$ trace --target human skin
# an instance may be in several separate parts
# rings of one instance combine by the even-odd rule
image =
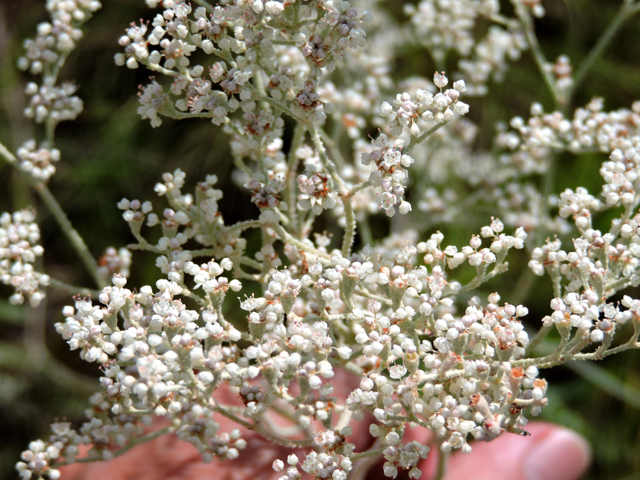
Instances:
[[[279,458],[285,460],[291,450],[273,445],[256,434],[249,433],[247,447],[236,460],[222,462],[215,460],[210,463],[204,463],[195,447],[179,440],[173,435],[168,435],[143,444],[110,461],[85,464],[77,464],[61,468],[63,480],[86,480],[98,478],[104,480],[276,480],[281,476],[271,469],[272,462]],[[470,479],[479,480],[577,480],[589,465],[590,451],[585,440],[572,431],[547,423],[538,422],[529,425],[530,437],[522,437],[506,434],[489,443],[475,443],[470,454],[455,453],[448,463],[446,480]],[[420,464],[424,480],[431,478],[435,469],[434,455]],[[366,480],[377,480],[385,478],[380,463],[371,468]]]
[[[224,417],[215,417],[221,426],[221,432],[239,428],[248,444],[237,459],[204,463],[197,449],[190,444],[179,440],[175,435],[166,435],[140,445],[111,461],[77,464],[60,468],[64,480],[276,480],[283,474],[274,472],[271,465],[276,458],[286,462],[288,454],[295,453],[302,461],[304,452],[276,445],[254,432],[241,427]],[[576,480],[584,473],[590,463],[590,450],[586,441],[574,432],[548,423],[532,422],[525,428],[532,434],[527,437],[506,433],[491,442],[474,442],[472,453],[454,453],[447,463],[445,480]],[[365,449],[374,442],[368,431],[371,417],[361,422],[354,422],[353,435],[347,439],[356,445],[357,452]],[[340,372],[334,380],[336,398],[344,399],[359,381]],[[433,446],[429,457],[419,465],[424,480],[434,478],[439,451]],[[420,427],[405,433],[405,441],[417,441],[430,446],[433,433]],[[362,478],[369,480],[384,480],[381,461],[368,467],[368,472]],[[227,389],[219,389],[215,395],[223,404],[238,403],[238,398]],[[159,420],[154,425],[159,428],[167,421]],[[356,462],[355,469],[361,468]]]

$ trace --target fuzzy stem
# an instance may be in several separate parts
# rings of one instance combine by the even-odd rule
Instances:
[[[140,444],[154,439],[169,433],[172,433],[175,428],[176,427],[170,426],[150,433],[141,437],[138,437],[132,441],[126,446],[119,450],[113,453],[113,458],[120,456]],[[58,463],[52,466],[55,468],[76,463],[87,463],[99,461],[103,461],[104,459],[100,457],[87,457]]]
[[[546,338],[550,331],[553,326],[543,326],[533,337],[530,341],[526,348],[525,352],[525,356],[528,356],[541,341]]]
[[[441,128],[455,120],[458,117],[455,117],[447,122],[440,123],[434,126],[430,129],[425,132],[421,135],[417,136],[411,136],[411,139],[407,147],[403,150],[403,154],[408,154],[412,151],[415,146],[425,140],[434,133]]]
[[[296,201],[297,185],[297,171],[299,160],[296,153],[304,140],[306,130],[303,124],[299,123],[295,126],[292,143],[288,154],[287,167],[287,177],[288,181],[287,202],[290,213],[291,225],[294,233],[300,233],[301,229],[298,220]]]
[[[314,444],[314,440],[312,439],[297,440],[281,437],[269,431],[263,426],[257,423],[252,423],[245,420],[230,412],[223,407],[216,406],[212,408],[220,414],[246,428],[254,431],[273,443],[284,446],[288,448],[295,448],[308,447]]]
[[[356,220],[352,200],[346,187],[344,182],[338,173],[334,163],[328,157],[322,140],[316,127],[312,126],[310,129],[311,137],[315,147],[327,170],[338,185],[340,189],[340,194],[343,201],[346,220],[346,227],[342,244],[342,253],[345,257],[350,255],[356,232]]]

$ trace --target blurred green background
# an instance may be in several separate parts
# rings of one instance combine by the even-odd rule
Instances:
[[[232,168],[227,139],[218,128],[205,121],[164,122],[157,130],[137,116],[137,85],[147,82],[148,74],[142,69],[134,71],[114,66],[113,55],[119,51],[117,40],[131,21],[152,16],[142,0],[103,0],[103,8],[85,27],[85,37],[66,63],[60,79],[75,79],[86,108],[76,121],[59,125],[55,144],[63,154],[50,188],[97,258],[109,246],[122,247],[133,240],[116,204],[120,198],[154,199],[153,187],[163,172],[183,168],[190,186],[210,173],[228,179]],[[0,478],[17,478],[12,467],[29,441],[48,434],[48,425],[57,418],[80,422],[87,397],[97,386],[98,367],[80,361],[76,352],[71,352],[53,329],[54,323],[62,320],[61,309],[71,299],[51,289],[45,302],[37,309],[12,306],[6,301],[11,291],[0,286]],[[560,367],[543,373],[550,383],[549,403],[541,418],[573,428],[588,438],[594,450],[594,464],[585,479],[640,479],[640,352],[630,352],[593,364]],[[30,77],[14,68],[24,39],[34,35],[36,24],[47,19],[43,0],[0,1],[0,141],[13,151],[28,139],[42,134],[22,114],[25,105],[24,86]],[[569,54],[575,69],[618,10],[621,0],[553,0],[544,2],[548,15],[535,23],[542,47],[551,62],[562,53]],[[594,96],[604,96],[606,110],[627,107],[640,97],[640,16],[635,17],[619,32],[610,48],[601,56],[577,94],[573,107],[584,105]],[[491,84],[488,97],[472,100],[469,118],[481,127],[477,148],[490,147],[495,122],[521,115],[527,118],[531,102],[540,100],[549,111],[552,104],[528,51],[513,65],[502,84]],[[77,258],[45,208],[38,208],[46,272],[71,284],[92,285]],[[578,158],[568,155],[562,156],[554,191],[583,184],[592,192],[599,191],[598,165],[605,157],[595,154]],[[38,200],[11,168],[0,162],[0,213],[38,204]],[[219,184],[227,200],[219,204],[227,222],[253,218],[257,213],[247,194],[229,181]],[[410,47],[400,53],[392,75],[398,79],[418,73],[429,78],[436,68],[425,51]],[[547,313],[551,292],[544,279],[533,278],[525,303],[530,309],[531,325]],[[486,291],[509,291],[527,267],[525,255],[511,257],[511,271],[484,287]],[[142,285],[155,281],[154,256],[135,252],[131,284]],[[483,218],[475,226],[439,227],[453,244],[461,244],[487,220]],[[390,227],[385,218],[372,217],[374,235],[381,238]],[[400,2],[388,2],[391,15],[401,20]],[[458,60],[451,55],[447,67],[452,70]],[[285,146],[292,131],[286,129]]]

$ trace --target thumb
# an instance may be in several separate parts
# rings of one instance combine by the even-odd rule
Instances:
[[[576,480],[585,472],[590,462],[590,449],[585,439],[573,431],[546,423],[531,423],[527,428],[532,436],[522,437],[511,434],[505,434],[491,442],[474,444],[472,452],[468,454],[457,453],[453,455],[447,469],[446,480],[458,480],[468,478],[476,480]]]

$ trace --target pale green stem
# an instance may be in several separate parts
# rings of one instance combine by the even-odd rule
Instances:
[[[634,337],[628,342],[600,353],[599,352],[595,352],[571,355],[566,357],[557,358],[557,351],[550,355],[544,357],[534,358],[529,358],[517,360],[511,362],[512,366],[520,366],[524,367],[534,365],[539,369],[550,368],[564,363],[568,361],[602,360],[602,359],[614,354],[631,349],[635,349],[640,348],[640,344]]]
[[[371,229],[368,222],[368,215],[365,214],[365,218],[361,221],[358,222],[362,239],[362,243],[365,245],[373,245],[373,238],[372,234]]]
[[[55,120],[51,116],[46,119],[45,125],[45,140],[51,149],[54,145],[55,129],[57,124]]]
[[[459,117],[455,117],[447,122],[440,123],[436,125],[422,134],[418,136],[412,136],[408,145],[404,148],[402,153],[407,155],[412,151],[415,146],[425,140],[435,132],[446,125],[458,118]]]
[[[173,432],[176,427],[170,426],[150,433],[141,437],[137,437],[127,445],[118,451],[112,452],[114,458],[122,455],[136,446],[143,443]],[[103,461],[103,457],[88,457],[56,463],[53,467],[55,468],[76,463],[87,463],[99,461]]]
[[[330,150],[336,162],[340,168],[343,168],[346,164],[341,152],[335,140],[330,137],[322,128],[319,128],[319,134],[321,138]]]
[[[379,448],[380,442],[378,438],[376,441],[367,451],[356,453],[351,456],[352,461],[355,461],[353,468],[349,473],[348,480],[365,480],[370,472],[371,468],[378,462],[386,447]]]
[[[631,4],[631,2],[625,0],[620,9],[612,21],[608,26],[593,48],[578,68],[573,79],[573,83],[569,97],[579,86],[584,80],[586,75],[593,65],[596,60],[601,56],[610,44],[616,34],[624,23],[640,10],[640,4]]]
[[[515,11],[523,26],[528,43],[535,63],[554,101],[555,106],[559,107],[561,103],[554,85],[554,80],[551,72],[547,70],[548,62],[539,44],[534,28],[533,21],[525,5],[520,2],[514,2]]]
[[[508,263],[497,263],[494,267],[489,273],[482,275],[477,276],[471,281],[466,285],[462,287],[458,293],[469,291],[474,289],[498,275],[503,273],[508,270]],[[451,296],[449,295],[443,295],[446,296]]]
[[[276,225],[272,227],[278,237],[283,241],[291,244],[308,253],[318,257],[318,260],[329,260],[329,255],[325,252],[323,252],[310,245],[306,244],[289,234],[281,225]]]
[[[91,296],[95,298],[100,295],[100,291],[72,285],[50,277],[49,282],[49,286],[54,288],[65,292],[72,295]]]
[[[182,286],[182,290],[181,295],[185,296],[192,299],[202,306],[206,306],[208,305],[207,301],[198,295],[192,292],[182,283],[181,288]]]
[[[492,13],[479,11],[478,13],[482,16],[488,19],[493,22],[503,26],[507,28],[511,28],[514,27],[514,23],[517,27],[517,23],[512,19],[498,13]]]
[[[357,185],[356,185],[349,190],[349,196],[353,196],[356,193],[370,186],[371,185],[369,180],[367,180],[363,182]]]
[[[301,440],[287,438],[279,436],[274,433],[269,431],[263,426],[261,424],[249,422],[228,411],[228,410],[220,406],[214,406],[213,409],[220,414],[246,428],[254,431],[273,443],[289,448],[299,448],[312,446],[314,442],[313,438]]]
[[[297,191],[297,170],[299,160],[296,153],[303,142],[306,130],[303,124],[299,123],[295,126],[292,143],[288,153],[287,166],[288,187],[287,194],[287,201],[290,213],[291,225],[294,232],[300,232],[300,226],[298,220],[296,195]]]
[[[326,149],[321,139],[317,128],[313,124],[309,129],[311,136],[312,141],[325,167],[334,180],[339,186],[341,189],[345,189],[345,184],[337,171],[336,167],[332,160],[329,159],[327,155]]]
[[[46,186],[42,184],[35,189],[58,223],[66,237],[74,247],[78,255],[98,286],[104,286],[99,274],[97,262],[91,254],[83,239],[70,222],[65,213],[59,204]]]
[[[80,235],[74,228],[61,207],[46,185],[36,180],[21,169],[16,158],[4,145],[0,143],[0,153],[8,162],[13,167],[23,176],[28,183],[38,194],[46,206],[57,222],[59,226],[76,251],[88,272],[89,272],[98,286],[104,286],[98,272],[98,266],[96,261],[91,254],[83,239]]]
[[[164,68],[159,65],[150,63],[149,59],[142,61],[144,60],[135,59],[139,62],[146,66],[150,70],[169,76],[177,76],[181,74],[176,71]]]
[[[381,296],[375,294],[371,292],[365,288],[358,285],[355,290],[356,294],[363,297],[379,301],[383,305],[391,306],[392,302],[388,299]]]
[[[352,198],[348,196],[343,196],[343,200],[346,222],[341,251],[344,257],[348,257],[351,253],[351,249],[354,242],[356,231],[356,220],[354,211]]]
[[[449,457],[449,453],[443,452],[440,450],[438,453],[438,459],[436,471],[435,475],[432,480],[443,480],[446,473],[447,466]]]
[[[346,220],[346,226],[342,244],[342,253],[345,257],[350,255],[356,232],[356,223],[355,214],[353,210],[353,203],[348,191],[333,162],[328,158],[325,147],[319,134],[318,130],[315,126],[311,126],[309,130],[315,147],[327,170],[331,176],[338,185],[340,189],[340,195],[343,201]]]
[[[525,352],[525,356],[529,356],[530,354],[541,341],[546,338],[550,331],[553,326],[543,326],[533,337],[530,341],[526,348]]]
[[[131,244],[127,245],[127,249],[132,250],[145,250],[160,254],[162,254],[166,253],[161,250],[155,246],[150,244],[145,240],[139,238],[140,243],[138,244]]]
[[[260,99],[265,101],[269,103],[276,108],[282,112],[285,113],[298,122],[307,125],[308,123],[306,120],[300,117],[293,113],[289,107],[275,99],[267,95],[262,95],[254,86],[247,83],[245,86],[250,90],[258,95]]]
[[[611,294],[607,293],[608,296],[614,295],[617,291],[621,290],[630,286],[634,283],[629,277],[623,277],[611,283],[606,285],[605,292],[611,291]]]
[[[230,226],[225,227],[224,231],[228,233],[231,232],[240,232],[252,228],[259,228],[262,226],[260,222],[256,220],[250,220],[248,221],[240,222]]]

